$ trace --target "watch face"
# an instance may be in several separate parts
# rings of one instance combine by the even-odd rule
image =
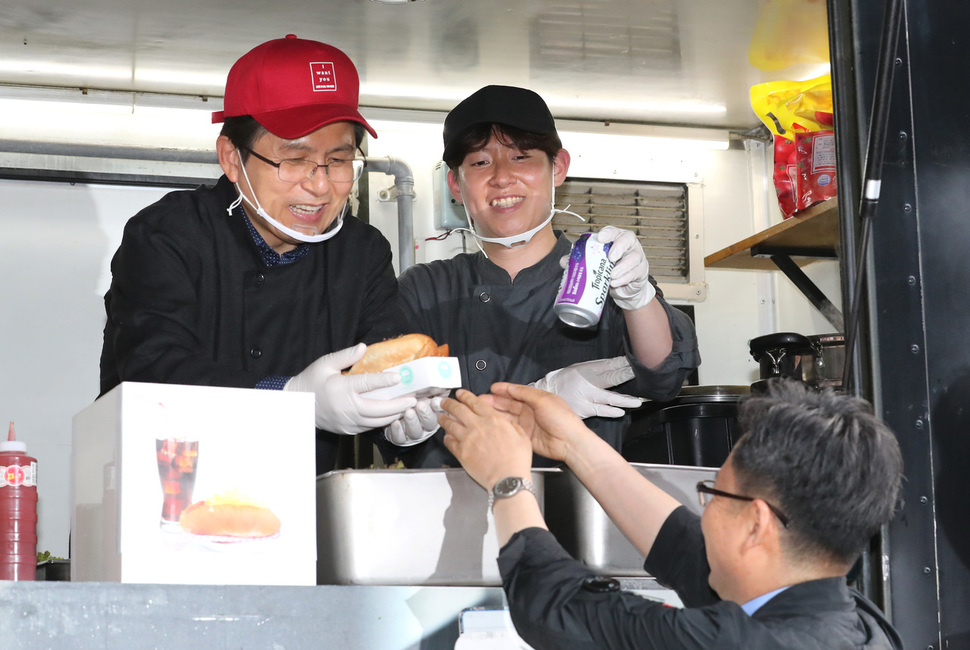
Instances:
[[[495,495],[499,497],[504,497],[511,496],[520,490],[522,486],[522,482],[520,478],[514,477],[507,477],[496,484],[494,488]]]

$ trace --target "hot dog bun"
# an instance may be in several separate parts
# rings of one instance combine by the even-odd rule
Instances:
[[[209,500],[200,501],[190,505],[182,512],[179,522],[183,530],[192,534],[223,537],[256,538],[272,536],[278,533],[281,527],[280,519],[268,508],[233,495],[226,498],[226,495],[219,495]]]
[[[414,333],[368,345],[363,358],[351,367],[347,374],[355,374],[379,372],[398,365],[420,358],[432,356],[448,356],[448,344],[438,346],[432,338],[422,334]]]

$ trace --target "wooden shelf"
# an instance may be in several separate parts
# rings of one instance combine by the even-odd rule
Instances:
[[[836,259],[840,237],[838,223],[837,198],[833,198],[809,208],[776,225],[705,257],[705,267],[712,268],[755,270],[778,270],[778,266],[770,259],[770,255],[780,254],[789,256],[798,266],[804,266],[819,259]]]

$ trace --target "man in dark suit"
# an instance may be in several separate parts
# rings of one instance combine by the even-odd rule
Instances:
[[[536,648],[903,648],[899,636],[872,603],[846,585],[845,577],[870,539],[894,514],[902,476],[902,459],[896,439],[863,399],[809,390],[796,381],[774,382],[766,395],[749,396],[739,407],[739,423],[744,433],[714,480],[696,485],[705,514],[699,518],[646,479],[584,425],[557,396],[525,386],[497,383],[489,396],[477,397],[465,390],[444,404],[445,443],[476,481],[489,490],[501,549],[498,561],[513,621],[520,636]],[[567,554],[548,531],[528,481],[532,451],[565,461],[623,532],[646,557],[645,570],[676,591],[686,607],[672,608],[620,591],[615,581],[601,578]]]

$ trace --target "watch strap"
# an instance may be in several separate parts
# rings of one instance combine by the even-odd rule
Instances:
[[[495,484],[492,490],[488,490],[488,508],[492,511],[496,499],[508,498],[524,490],[532,493],[534,497],[538,500],[538,495],[534,485],[530,479],[519,477],[506,477]],[[518,480],[516,488],[512,491],[508,493],[499,490],[499,486],[511,479]]]

